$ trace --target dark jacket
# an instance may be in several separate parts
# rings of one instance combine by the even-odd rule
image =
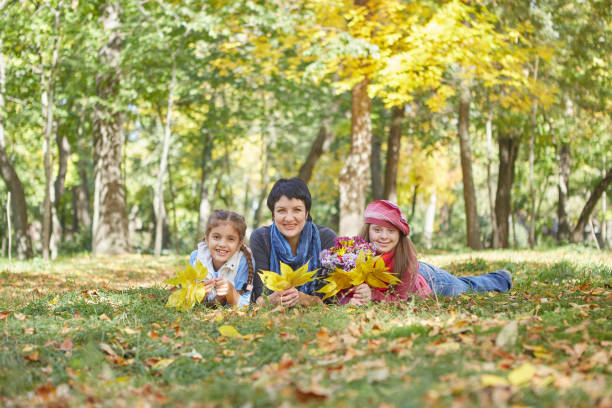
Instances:
[[[250,234],[249,246],[255,259],[255,269],[257,272],[261,270],[268,271],[270,270],[271,239],[270,238],[271,225],[258,228]],[[314,224],[318,229],[322,247],[319,251],[332,247],[334,244],[335,232],[331,229],[327,227]],[[255,302],[258,297],[263,293],[263,284],[258,273],[255,273],[253,280],[253,286],[251,302]]]

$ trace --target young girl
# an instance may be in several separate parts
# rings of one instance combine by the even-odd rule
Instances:
[[[244,306],[249,304],[251,295],[254,269],[254,261],[250,251],[243,243],[246,231],[246,223],[244,217],[232,211],[220,210],[215,210],[208,220],[204,240],[198,244],[198,248],[191,253],[190,264],[194,267],[197,259],[209,270],[205,283],[207,295],[206,300],[210,302],[218,302],[222,304]]]
[[[377,253],[382,255],[385,265],[390,266],[390,272],[398,273],[401,283],[388,289],[369,288],[365,283],[354,288],[349,303],[354,304],[364,304],[370,301],[391,301],[407,300],[412,294],[423,297],[433,294],[454,296],[467,291],[483,292],[488,291],[496,291],[503,292],[509,290],[512,286],[511,274],[507,271],[501,270],[478,276],[466,277],[455,277],[446,271],[424,262],[417,262],[415,249],[409,237],[410,228],[399,208],[394,204],[385,200],[378,200],[369,204],[364,212],[365,224],[361,232],[362,238],[376,245]]]

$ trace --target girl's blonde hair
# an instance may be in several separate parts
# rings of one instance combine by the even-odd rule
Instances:
[[[228,223],[238,232],[241,243],[240,250],[244,253],[248,266],[248,279],[245,287],[252,285],[254,270],[251,253],[244,243],[245,236],[247,227],[246,222],[243,216],[235,212],[227,210],[214,210],[212,214],[209,217],[206,226],[204,241],[213,229],[223,224]],[[240,290],[235,288],[241,292],[245,290],[244,288]]]
[[[409,237],[398,230],[400,238],[395,248],[393,271],[399,275],[399,277],[404,284],[408,284],[409,291],[413,293],[416,292],[415,284],[418,267],[418,263],[416,255],[416,250]],[[370,226],[373,224],[365,223],[359,235],[366,241],[370,242],[369,232]]]

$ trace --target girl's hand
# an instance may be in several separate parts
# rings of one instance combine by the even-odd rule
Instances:
[[[371,301],[372,294],[369,285],[364,283],[352,288],[351,292],[353,295],[348,304],[355,305],[364,305]]]
[[[293,288],[282,291],[275,292],[268,296],[270,303],[276,306],[281,305],[285,307],[291,307],[296,305],[300,300],[299,292],[296,288]]]
[[[208,279],[204,281],[206,292],[208,295],[214,289],[215,285],[215,280],[213,279]]]
[[[218,279],[214,279],[215,288],[216,290],[217,296],[226,296],[233,291],[235,291],[234,285],[229,281],[223,278],[216,278]]]

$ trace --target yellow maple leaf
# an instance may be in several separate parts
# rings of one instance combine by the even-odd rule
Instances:
[[[355,286],[365,282],[371,287],[380,288],[387,288],[389,284],[396,284],[402,282],[396,276],[388,272],[389,268],[385,264],[381,256],[375,257],[367,256],[362,250],[359,254],[356,260],[356,266],[349,273],[352,278],[352,284]]]
[[[323,300],[335,295],[341,290],[350,288],[353,284],[352,282],[353,278],[350,273],[341,269],[336,267],[334,271],[327,277],[325,279],[328,283],[316,292],[325,294]]]
[[[308,262],[294,271],[289,265],[280,262],[281,274],[271,271],[260,271],[260,275],[265,286],[272,291],[281,291],[300,286],[314,280],[313,276],[318,270],[318,269],[308,272]]]
[[[536,368],[532,364],[528,363],[525,363],[508,374],[508,379],[511,384],[517,386],[521,385],[531,380],[533,376],[534,376],[536,372]]]
[[[191,308],[197,303],[201,303],[206,294],[206,290],[204,282],[208,274],[207,268],[203,266],[200,261],[196,261],[195,269],[189,263],[184,270],[177,273],[177,277],[168,279],[163,282],[175,286],[181,287],[170,295],[165,306],[168,307],[174,307],[183,311]]]

